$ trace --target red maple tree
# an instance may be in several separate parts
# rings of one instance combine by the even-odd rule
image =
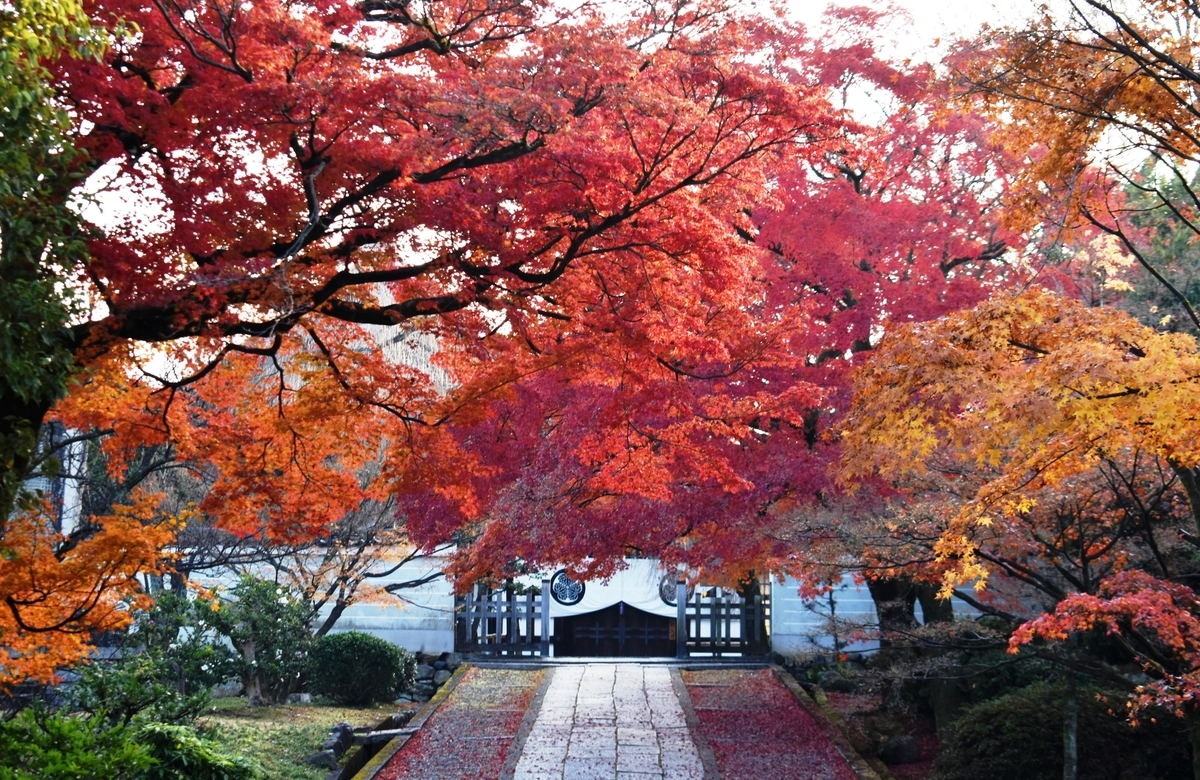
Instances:
[[[407,516],[418,536],[469,540],[455,570],[466,580],[566,562],[599,576],[619,565],[623,554],[655,556],[734,582],[751,570],[800,571],[812,562],[804,549],[812,541],[797,534],[791,508],[831,498],[836,491],[828,467],[837,450],[824,434],[848,403],[849,371],[891,322],[928,319],[981,299],[989,289],[1021,274],[1003,261],[1005,248],[1016,239],[1002,227],[998,204],[1012,160],[992,142],[985,122],[968,112],[948,110],[943,89],[926,70],[898,71],[875,59],[868,45],[811,53],[811,67],[831,83],[866,81],[892,100],[888,117],[878,125],[858,125],[819,159],[776,159],[765,198],[747,203],[729,248],[746,258],[738,275],[724,274],[719,295],[681,274],[609,281],[588,316],[556,323],[551,336],[531,327],[507,339],[492,339],[492,360],[506,367],[486,375],[487,402],[447,427],[459,450],[404,479],[415,501]],[[442,489],[445,473],[473,474],[470,502],[459,501]],[[646,336],[635,341],[604,337],[646,327]]]

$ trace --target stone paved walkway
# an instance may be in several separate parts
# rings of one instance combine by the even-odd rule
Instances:
[[[381,754],[371,780],[878,780],[878,776],[815,710],[793,684],[770,668],[681,669],[652,663],[599,661],[559,665],[541,670],[473,666],[446,688],[443,699],[409,740],[397,743],[391,755]]]
[[[690,733],[670,668],[629,664],[595,663],[555,668],[535,722],[526,739],[513,780],[704,780],[705,767]]]

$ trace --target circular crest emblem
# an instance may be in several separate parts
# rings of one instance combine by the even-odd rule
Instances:
[[[551,594],[556,601],[565,606],[577,605],[583,598],[585,593],[585,584],[571,579],[565,569],[561,569],[553,575],[550,584]]]
[[[677,579],[670,574],[664,574],[660,581],[658,590],[661,599],[666,605],[675,606],[677,602]],[[691,587],[687,587],[687,598],[690,600],[693,594],[694,589]]]

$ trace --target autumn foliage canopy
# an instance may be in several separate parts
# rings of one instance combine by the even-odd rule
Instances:
[[[32,404],[25,422],[53,421],[93,437],[114,480],[159,451],[200,486],[185,512],[147,485],[64,536],[32,508],[2,526],[3,645],[20,653],[0,682],[38,676],[83,656],[90,632],[120,627],[140,598],[133,575],[149,571],[185,521],[285,544],[317,539],[359,507],[387,502],[418,546],[458,544],[450,569],[461,585],[564,564],[602,577],[633,553],[732,583],[752,571],[798,572],[821,556],[796,519],[861,485],[922,508],[884,533],[916,555],[902,562],[867,544],[851,551],[882,572],[960,587],[999,573],[1047,592],[1062,609],[1019,633],[1019,641],[1051,641],[1078,626],[1125,626],[1142,596],[1193,610],[1185,592],[1152,585],[1134,560],[1159,542],[1142,515],[1095,500],[1112,481],[1157,513],[1200,467],[1193,401],[1200,363],[1192,337],[1139,325],[1117,311],[1077,303],[1097,274],[1059,261],[1067,246],[1100,259],[1105,293],[1128,288],[1126,255],[1149,263],[1149,234],[1129,211],[1131,181],[1189,227],[1193,211],[1125,170],[1105,170],[1071,151],[1098,148],[1095,123],[1133,122],[1139,142],[1178,174],[1195,155],[1190,120],[1154,93],[1174,76],[1115,79],[1112,105],[1063,85],[1124,63],[1120,41],[1105,52],[1074,44],[1046,18],[1034,32],[978,40],[956,51],[954,84],[929,67],[887,62],[868,40],[878,13],[836,10],[819,38],[781,17],[717,3],[618,2],[577,7],[538,0],[322,0],[302,5],[269,0],[99,0],[85,10],[108,44],[99,55],[45,60],[79,156],[77,207],[90,226],[87,254],[55,271],[85,304],[69,331],[75,382],[61,401]],[[882,117],[855,115],[845,100],[857,92],[882,107]],[[1193,634],[1136,648],[1145,657],[1165,642],[1195,655]],[[1170,650],[1159,677],[1192,673]],[[1060,509],[1071,502],[1085,521],[1065,530]]]
[[[86,5],[109,44],[99,57],[65,57],[53,65],[55,84],[73,119],[71,141],[85,154],[90,199],[79,208],[95,229],[86,259],[62,271],[92,312],[72,329],[76,384],[51,415],[72,430],[97,432],[114,476],[157,447],[204,484],[194,509],[226,531],[289,542],[320,537],[333,522],[366,502],[394,498],[410,535],[420,544],[461,543],[454,567],[462,583],[561,562],[609,573],[628,554],[654,555],[732,579],[788,561],[787,509],[830,490],[828,423],[848,402],[849,372],[889,318],[923,320],[980,300],[1012,270],[1000,261],[1014,236],[1001,225],[998,203],[1017,161],[995,142],[983,117],[947,105],[948,92],[925,67],[901,69],[879,58],[863,35],[879,17],[862,9],[835,13],[824,43],[779,18],[715,4],[566,6],[526,1],[227,3],[216,0],[135,4],[103,1]],[[871,90],[890,110],[882,122],[859,122],[841,103],[847,89]],[[154,521],[120,532],[129,550],[162,545],[163,508]],[[118,525],[99,521],[58,545],[92,544]],[[87,609],[68,620],[81,631],[108,626]]]

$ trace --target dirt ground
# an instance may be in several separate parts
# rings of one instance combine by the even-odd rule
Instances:
[[[817,696],[819,702],[836,715],[841,727],[853,746],[864,758],[872,759],[883,742],[890,736],[908,734],[915,737],[920,747],[921,758],[917,763],[901,764],[882,764],[894,780],[926,780],[930,775],[932,763],[940,749],[932,716],[883,710],[882,695],[875,693],[820,692]],[[876,759],[873,763],[878,772],[880,762]]]

